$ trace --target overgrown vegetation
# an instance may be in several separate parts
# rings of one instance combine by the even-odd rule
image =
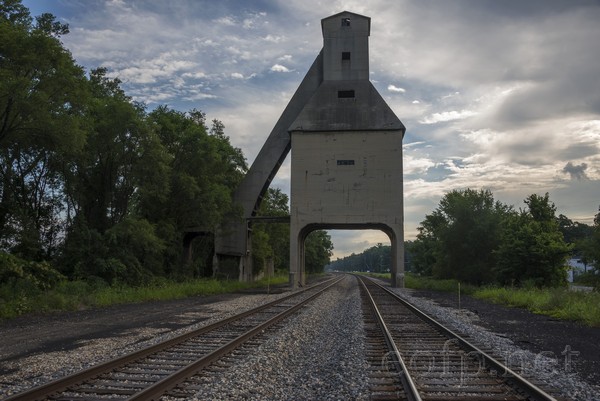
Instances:
[[[64,298],[68,291],[85,293],[100,288],[122,289],[127,287],[152,288],[163,279],[176,282],[194,282],[212,275],[212,244],[196,239],[192,263],[182,262],[182,243],[187,230],[214,232],[224,219],[239,216],[238,207],[232,203],[232,194],[247,170],[246,161],[241,150],[232,146],[221,121],[207,122],[206,115],[197,109],[183,112],[161,106],[149,112],[143,104],[134,101],[122,90],[120,81],[102,67],[86,73],[61,44],[61,36],[69,33],[68,26],[59,22],[50,13],[33,18],[20,0],[5,0],[0,3],[0,306],[12,310],[26,310],[42,292],[53,310],[53,304],[79,304],[79,299]],[[286,227],[257,225],[254,230],[253,244],[258,275],[269,260],[273,260],[276,270],[287,270]],[[320,271],[327,262],[321,256],[331,253],[327,234],[316,233],[317,240],[308,243],[308,259],[317,254],[312,270]],[[289,214],[286,196],[273,190],[262,204],[265,214]]]
[[[591,326],[600,326],[600,293],[594,292],[572,291],[566,288],[535,288],[535,282],[531,281],[521,288],[489,286],[477,286],[461,283],[460,288],[461,294],[488,301],[512,307],[525,308],[535,313],[547,315],[561,319],[578,321]],[[459,282],[453,279],[440,280],[429,277],[421,277],[411,274],[407,274],[405,283],[407,288],[441,291],[458,294]]]
[[[579,321],[591,326],[600,326],[600,293],[596,292],[589,292],[573,291],[563,288],[547,288],[543,289],[535,288],[496,288],[490,287],[477,289],[472,295],[477,298],[514,307],[518,307],[525,308],[535,313],[547,315],[558,318]]]
[[[96,281],[84,280],[71,281],[63,280],[53,287],[46,289],[29,289],[25,291],[19,291],[15,294],[11,293],[9,288],[5,286],[0,286],[0,319],[11,318],[28,313],[34,313],[69,310],[76,310],[108,306],[116,304],[178,299],[201,295],[211,295],[241,291],[246,289],[287,283],[289,279],[287,275],[264,278],[251,283],[203,278],[192,279],[184,282],[178,282],[166,279],[156,279],[144,285],[134,287],[123,285],[110,286],[101,280]]]

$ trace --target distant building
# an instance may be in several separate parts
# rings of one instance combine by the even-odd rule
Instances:
[[[568,281],[573,282],[575,277],[581,274],[595,270],[594,269],[594,264],[592,263],[584,264],[580,257],[574,257],[569,259],[568,259],[567,263],[569,267],[568,274]]]

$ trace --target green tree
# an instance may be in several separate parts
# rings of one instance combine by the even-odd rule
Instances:
[[[181,265],[180,249],[184,234],[188,230],[211,232],[225,217],[238,212],[232,201],[232,194],[247,168],[241,149],[231,146],[229,139],[224,133],[224,125],[215,119],[210,128],[206,126],[205,114],[195,109],[187,113],[172,110],[165,106],[160,106],[148,115],[148,120],[159,139],[168,160],[165,167],[168,177],[165,191],[162,185],[153,185],[145,196],[140,195],[138,213],[158,226],[157,232],[167,243],[165,259],[167,271],[183,277],[191,274],[195,271],[210,271],[205,264],[209,258],[206,252],[211,252],[209,247],[193,248],[201,252],[195,252],[193,264],[199,266],[190,270]]]
[[[589,262],[593,262],[596,271],[600,271],[600,207],[599,212],[595,215],[592,235],[587,239],[583,248],[583,257]]]
[[[64,203],[62,199],[63,169],[82,147],[85,141],[84,120],[83,116],[87,99],[87,85],[83,69],[76,65],[70,54],[62,45],[59,36],[68,33],[68,27],[56,21],[52,14],[44,14],[33,21],[28,11],[18,0],[0,2],[0,247],[26,259],[41,260],[53,256],[64,228],[60,221]]]
[[[118,79],[111,79],[106,76],[107,70],[102,68],[91,71],[90,78],[91,97],[87,111],[89,129],[85,147],[75,162],[70,167],[70,175],[67,188],[67,196],[70,203],[70,212],[84,219],[88,227],[102,233],[122,221],[131,211],[133,196],[140,184],[135,172],[143,164],[147,164],[151,160],[144,160],[146,142],[151,133],[144,121],[145,114],[142,106],[134,104],[122,90]]]
[[[564,239],[566,243],[572,244],[576,244],[580,241],[590,237],[593,232],[593,227],[586,224],[575,221],[575,222],[568,218],[567,216],[560,214],[557,219],[558,221],[559,229],[563,234]],[[577,252],[577,247],[575,247],[574,251]]]
[[[428,274],[430,268],[433,275],[440,278],[453,278],[475,284],[490,283],[494,279],[492,270],[495,263],[495,256],[493,252],[498,246],[499,239],[500,225],[510,208],[494,200],[492,193],[488,191],[467,189],[451,191],[441,199],[438,208],[421,223],[417,239],[412,247],[413,257],[413,263],[416,271],[422,274]]]
[[[501,242],[496,254],[498,258],[496,268],[497,280],[502,284],[532,284],[539,287],[558,286],[566,284],[566,267],[565,262],[571,248],[564,240],[559,228],[559,224],[555,215],[556,209],[547,192],[544,197],[534,194],[524,200],[529,209],[513,213],[505,221],[501,236]]]
[[[442,259],[441,255],[442,243],[441,235],[446,230],[448,223],[447,219],[442,212],[438,210],[434,210],[430,215],[426,215],[420,226],[417,228],[418,232],[416,240],[411,245],[409,250],[413,258],[413,271],[417,274],[425,276],[432,276],[434,267],[437,261]]]
[[[305,241],[305,270],[307,274],[316,273],[322,273],[326,265],[330,264],[330,258],[332,254],[333,246],[330,235],[326,231],[320,230],[310,232]]]
[[[69,226],[61,258],[62,269],[68,276],[85,278],[93,276],[101,278],[108,282],[123,281],[133,285],[142,282],[143,278],[162,273],[163,259],[156,252],[165,250],[165,246],[156,229],[139,210],[149,193],[156,194],[167,188],[166,157],[159,140],[147,123],[144,107],[133,102],[121,89],[119,80],[108,78],[105,68],[91,71],[89,81],[90,95],[86,111],[88,133],[84,147],[66,168],[65,193],[68,206],[66,216]],[[88,261],[85,254],[94,256]],[[140,244],[152,244],[145,247]]]
[[[289,223],[260,222],[252,224],[252,251],[254,259],[253,263],[256,274],[261,271],[268,259],[272,258],[275,270],[284,271],[289,271]],[[257,215],[265,217],[284,217],[289,216],[289,197],[278,188],[269,188],[263,198]]]

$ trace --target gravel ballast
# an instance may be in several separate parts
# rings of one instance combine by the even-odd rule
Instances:
[[[203,384],[191,399],[238,400],[289,399],[306,400],[311,399],[334,400],[350,399],[365,400],[369,398],[368,373],[364,353],[364,338],[361,305],[356,279],[348,276],[334,289],[323,294],[314,302],[273,330],[261,336],[261,343],[241,351],[232,365],[213,374],[209,373],[196,379]],[[171,337],[179,333],[203,326],[285,295],[255,294],[251,295],[233,294],[219,297],[198,297],[194,299],[119,306],[102,310],[79,311],[45,316],[30,316],[0,323],[0,400],[8,395]],[[466,309],[443,306],[427,298],[413,296],[413,290],[395,289],[398,293],[458,332],[467,334],[475,344],[496,348],[496,354],[518,356],[515,361],[525,361],[524,367],[528,377],[545,381],[562,390],[566,398],[580,400],[599,400],[600,388],[596,383],[584,382],[575,372],[566,372],[561,362],[563,357],[537,354],[518,346],[498,330],[491,331],[482,327],[478,314]],[[474,300],[482,310],[487,305],[482,301]],[[566,336],[565,341],[576,340]],[[545,332],[538,335],[543,340]]]
[[[324,293],[311,303],[299,314],[290,318],[287,323],[244,358],[239,358],[231,368],[217,373],[203,375],[198,381],[205,388],[193,398],[199,400],[334,400],[368,400],[368,379],[364,354],[364,340],[361,307],[358,288],[354,278],[347,277],[333,289]]]

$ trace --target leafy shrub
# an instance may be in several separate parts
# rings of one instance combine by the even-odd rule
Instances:
[[[13,255],[5,253],[0,253],[0,285],[10,284],[16,286],[21,282],[26,282],[41,290],[46,290],[55,286],[66,278],[54,269],[46,262],[36,262],[23,260]]]

